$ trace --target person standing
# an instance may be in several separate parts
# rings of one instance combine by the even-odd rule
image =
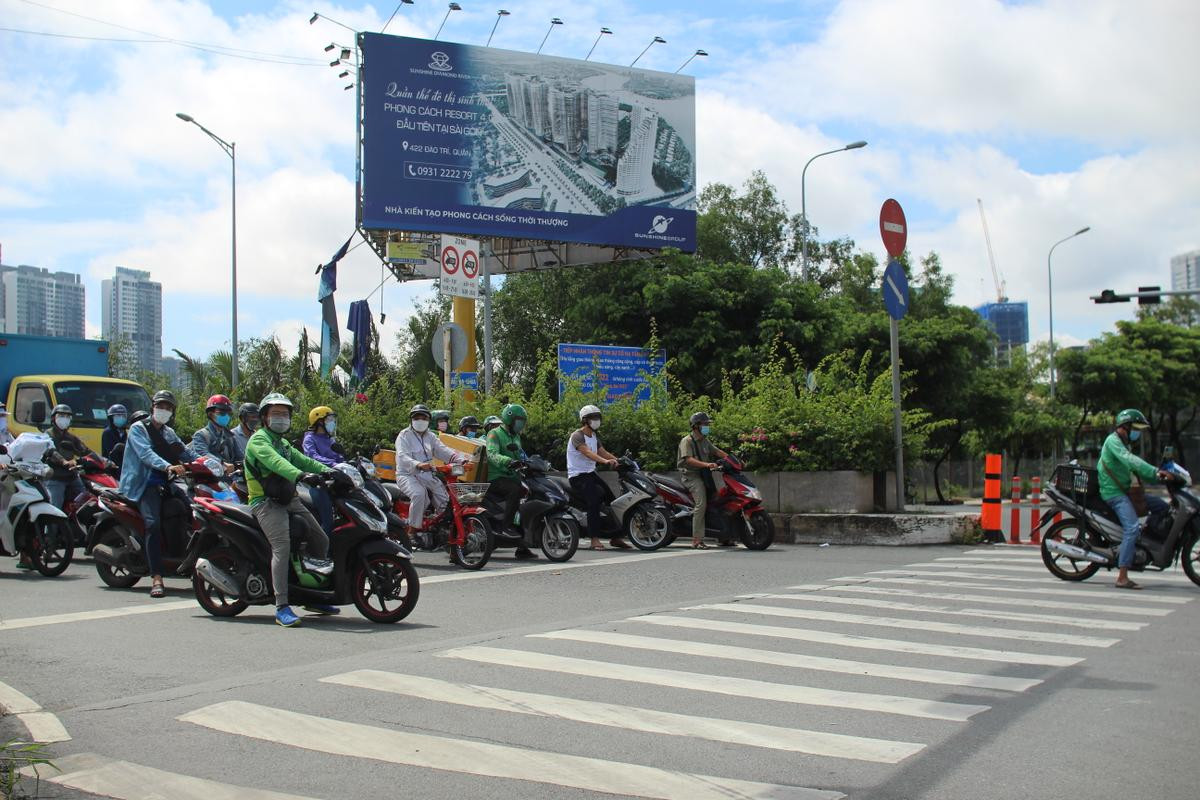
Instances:
[[[605,486],[596,471],[598,465],[617,467],[618,460],[602,446],[598,433],[603,414],[596,405],[586,405],[579,410],[580,427],[568,437],[566,456],[568,478],[572,487],[585,501],[588,532],[591,538],[591,550],[605,550],[600,540],[602,504],[606,494]],[[623,540],[622,533],[619,528],[610,539],[610,544],[617,549],[630,549],[630,545]]]
[[[683,482],[695,501],[692,523],[692,548],[697,549],[707,549],[704,539],[709,486],[712,481],[711,471],[717,467],[716,459],[728,456],[707,438],[711,430],[711,420],[705,412],[696,412],[689,418],[691,432],[682,438],[677,451],[677,467],[681,470]]]
[[[124,445],[127,437],[127,426],[128,414],[126,406],[119,404],[114,404],[106,410],[107,424],[102,434],[101,444],[102,442],[101,455],[115,463],[119,466],[121,462],[122,452],[115,452],[118,445]]]
[[[1132,565],[1141,528],[1138,514],[1129,495],[1135,478],[1144,481],[1167,479],[1168,475],[1130,452],[1129,444],[1139,440],[1143,430],[1149,428],[1149,422],[1138,409],[1124,409],[1116,415],[1116,429],[1107,437],[1102,447],[1098,468],[1100,496],[1115,512],[1122,525],[1123,535],[1118,554],[1118,576],[1114,586],[1124,589],[1141,589],[1141,586],[1128,578],[1128,568]],[[1165,510],[1167,504],[1161,498],[1146,496],[1146,502],[1149,513]]]
[[[74,416],[71,407],[65,404],[55,406],[52,413],[53,423],[50,434],[55,449],[47,451],[42,459],[52,467],[52,473],[46,484],[53,505],[63,510],[67,501],[73,499],[84,491],[83,483],[74,469],[79,459],[93,453],[82,440],[69,430]]]

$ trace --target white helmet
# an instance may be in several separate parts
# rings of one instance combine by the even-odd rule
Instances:
[[[595,416],[597,417],[602,416],[602,412],[597,406],[588,404],[583,407],[579,410],[579,418],[582,423],[589,417]]]

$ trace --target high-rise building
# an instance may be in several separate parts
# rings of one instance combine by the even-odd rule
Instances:
[[[586,119],[587,149],[591,152],[607,151],[611,153],[616,151],[618,134],[619,112],[617,99],[611,95],[588,90],[586,97]]]
[[[102,280],[102,334],[112,342],[125,339],[132,345],[133,359],[138,369],[158,373],[162,368],[162,291],[160,283],[151,281],[149,272],[117,266],[114,278]]]
[[[552,137],[554,142],[558,144],[568,153],[578,153],[581,141],[580,118],[580,94],[578,88],[571,86],[557,86],[549,91],[549,97]]]
[[[1191,290],[1200,290],[1200,250],[1195,250],[1171,257],[1171,288],[1176,291]]]
[[[85,290],[78,273],[51,272],[47,269],[24,265],[0,268],[0,280],[3,284],[3,331],[9,333],[78,338],[85,338]]]
[[[625,150],[617,164],[617,190],[621,195],[632,196],[652,193],[655,186],[652,173],[658,126],[658,113],[639,105],[633,105],[630,121],[630,138]]]

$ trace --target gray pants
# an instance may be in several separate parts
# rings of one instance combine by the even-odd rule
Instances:
[[[444,508],[449,501],[448,494],[442,482],[429,473],[419,473],[415,475],[397,474],[396,479],[397,484],[410,500],[409,512],[407,522],[413,528],[421,528],[431,495],[433,502],[432,508],[435,513]]]
[[[707,506],[707,488],[699,474],[688,471],[682,473],[681,480],[691,494],[695,503],[692,521],[692,534],[694,540],[702,540],[705,535],[705,522]]]
[[[290,515],[295,515],[303,522],[306,529],[305,538],[308,556],[323,559],[327,557],[329,540],[315,519],[298,498],[294,497],[288,505],[283,505],[273,500],[267,499],[252,507],[252,511],[272,549],[271,576],[277,607],[288,605],[288,582],[290,566]]]

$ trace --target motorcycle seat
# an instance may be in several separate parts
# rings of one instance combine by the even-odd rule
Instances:
[[[132,506],[136,508],[139,505],[135,501],[122,494],[116,489],[104,487],[97,487],[99,495],[105,499],[126,505]]]
[[[256,527],[258,526],[258,522],[253,515],[249,506],[244,505],[237,503],[217,501],[213,504],[221,509],[224,515],[233,520]]]
[[[382,483],[382,485],[390,497],[393,504],[398,501],[408,502],[410,499],[406,493],[397,485],[393,483]]]

